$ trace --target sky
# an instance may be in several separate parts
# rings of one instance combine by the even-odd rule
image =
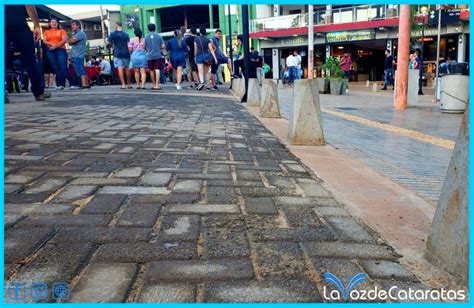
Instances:
[[[99,5],[49,5],[47,6],[65,15],[68,15],[78,13],[87,12],[97,10],[97,11],[101,10]],[[115,10],[119,10],[120,9],[119,5],[102,5],[103,9]]]

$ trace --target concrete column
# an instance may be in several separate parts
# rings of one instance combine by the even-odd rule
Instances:
[[[386,43],[386,49],[389,50],[392,55],[393,55],[393,41],[391,40],[387,40]]]
[[[278,80],[273,80],[265,79],[262,86],[263,90],[262,101],[260,111],[260,117],[265,118],[281,118],[279,106],[278,85],[277,86]]]
[[[469,189],[468,185],[469,161],[469,105],[463,118],[459,133],[444,182],[442,192],[436,210],[432,225],[432,230],[427,243],[426,257],[429,261],[454,275],[464,287],[468,285],[469,271],[469,220],[468,205]]]
[[[209,15],[210,27],[208,28],[213,29],[213,24],[214,18],[213,13],[212,4],[209,4]]]
[[[326,45],[326,61],[331,55],[331,47],[330,45]]]
[[[332,5],[326,5],[325,19],[324,17],[324,19],[326,24],[331,24],[333,19],[332,16]]]
[[[458,44],[457,51],[458,49],[457,61],[459,62],[463,62],[465,61],[466,47],[466,46],[469,42],[466,41],[466,35],[464,34],[460,34],[458,38]]]
[[[273,48],[272,51],[272,64],[273,70],[272,68],[273,79],[277,79],[277,80],[281,77],[279,76],[280,70],[280,54],[279,49],[275,48]]]
[[[250,78],[248,84],[247,104],[251,107],[259,107],[261,104],[261,95],[260,86],[257,78]]]
[[[309,16],[308,30],[308,79],[313,79],[314,56],[314,19],[313,15],[314,11],[313,5],[309,5],[309,10],[308,14]]]
[[[407,107],[408,76],[408,69],[410,46],[410,5],[400,5],[399,34],[398,44],[396,86],[396,98],[394,105],[396,110],[405,110]]]
[[[303,79],[301,80],[295,80],[293,91],[293,111],[289,125],[289,140],[292,145],[323,145],[325,144],[322,126],[319,96],[319,88],[317,83],[317,79]]]

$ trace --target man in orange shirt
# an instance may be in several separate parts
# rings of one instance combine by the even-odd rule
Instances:
[[[70,89],[75,89],[79,88],[75,86],[72,78],[68,71],[67,62],[68,57],[65,45],[68,39],[67,34],[61,27],[57,19],[52,18],[49,23],[49,28],[43,33],[44,39],[43,40],[47,47],[47,55],[53,70],[56,75],[56,90],[63,90],[65,86],[65,79],[69,81]]]

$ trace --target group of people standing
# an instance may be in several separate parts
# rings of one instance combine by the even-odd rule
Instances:
[[[144,37],[141,28],[135,28],[133,38],[123,31],[121,22],[117,22],[115,31],[111,33],[108,39],[109,43],[114,49],[114,65],[118,70],[122,89],[132,88],[130,69],[135,69],[135,80],[137,84],[137,89],[145,89],[146,77],[146,70],[149,70],[153,90],[160,90],[160,71],[165,69],[165,59],[164,50],[167,50],[169,60],[173,69],[173,74],[176,78],[176,89],[182,90],[183,70],[187,69],[189,79],[192,83],[189,87],[200,91],[205,87],[210,90],[217,90],[216,75],[221,64],[226,64],[232,73],[231,61],[223,53],[220,46],[222,30],[216,30],[215,35],[212,39],[207,38],[206,27],[201,27],[198,32],[196,28],[191,28],[187,34],[184,26],[174,31],[174,37],[165,43],[161,35],[157,33],[155,24],[151,23],[147,26],[149,33]]]
[[[300,55],[298,50],[294,50],[286,59],[287,72],[288,78],[288,84],[291,85],[293,84],[295,79],[296,80],[301,79],[302,75],[302,69],[301,67],[302,59]]]

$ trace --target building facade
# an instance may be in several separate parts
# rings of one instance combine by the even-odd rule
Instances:
[[[299,50],[303,60],[303,68],[307,67],[308,21],[313,17],[314,25],[314,55],[315,70],[313,74],[319,74],[317,68],[330,56],[340,56],[346,52],[350,54],[353,63],[352,72],[353,79],[357,81],[374,80],[382,80],[385,49],[391,50],[395,57],[398,37],[399,9],[398,5],[315,5],[313,13],[308,12],[308,5],[257,5],[255,19],[251,21],[250,37],[259,41],[258,46],[266,61],[271,66],[274,78],[281,78],[285,65],[285,59],[293,50]],[[456,5],[449,7],[443,7],[441,22],[440,60],[469,61],[469,5]],[[438,29],[437,24],[438,11],[435,6],[421,6],[413,5],[412,10],[413,15],[412,26],[412,39],[411,46],[413,50],[417,48],[423,50],[425,75],[433,74],[435,68]],[[305,77],[309,72],[305,71]]]

